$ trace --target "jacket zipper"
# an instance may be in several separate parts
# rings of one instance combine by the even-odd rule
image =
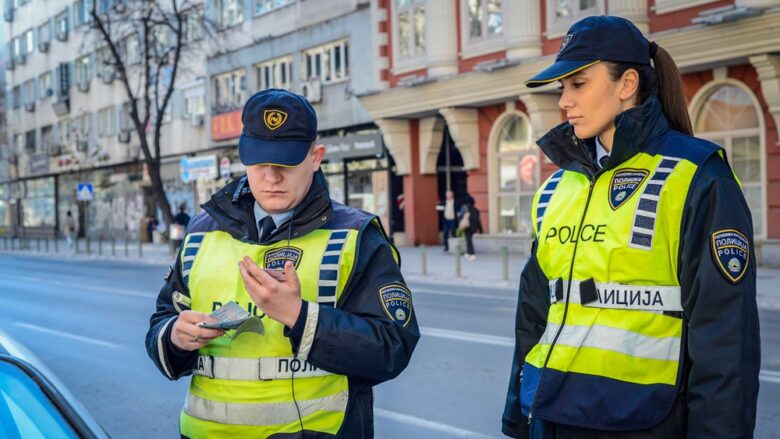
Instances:
[[[528,424],[530,425],[532,421],[537,400],[544,376],[545,370],[549,362],[551,355],[559,337],[565,325],[568,311],[572,281],[574,265],[577,249],[580,239],[575,242],[570,267],[567,291],[564,308],[564,312],[561,324],[554,337],[547,354],[541,371],[538,385],[529,411]],[[579,223],[578,232],[581,231],[588,209],[595,183],[598,177],[597,173],[589,178],[590,182],[585,207]]]

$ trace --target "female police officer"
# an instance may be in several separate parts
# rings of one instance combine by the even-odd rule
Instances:
[[[754,429],[760,356],[751,216],[738,183],[719,146],[693,137],[678,70],[667,52],[647,40],[631,22],[617,17],[588,17],[573,25],[565,37],[554,64],[527,82],[529,88],[560,80],[562,93],[559,105],[569,119],[539,140],[540,147],[561,170],[553,174],[536,193],[532,209],[535,237],[532,254],[522,274],[516,322],[516,347],[502,430],[511,437],[603,438],[750,437]]]

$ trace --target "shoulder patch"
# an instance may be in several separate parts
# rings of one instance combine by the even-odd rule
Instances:
[[[292,246],[267,251],[264,258],[264,269],[283,269],[286,262],[291,261],[296,269],[298,268],[301,257],[303,253],[303,250]]]
[[[392,320],[405,328],[411,320],[413,310],[412,303],[411,293],[405,285],[398,283],[385,284],[379,288],[379,292],[380,300],[385,311]]]
[[[610,183],[609,200],[610,206],[614,211],[620,207],[635,193],[637,189],[649,175],[650,171],[645,169],[640,169],[624,168],[616,171],[613,175]]]
[[[714,259],[716,264],[725,278],[733,284],[738,284],[742,279],[747,271],[750,257],[749,242],[748,238],[742,233],[735,229],[722,229],[713,233],[711,237],[711,246]]]

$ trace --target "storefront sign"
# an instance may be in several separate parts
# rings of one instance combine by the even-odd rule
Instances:
[[[213,180],[218,177],[217,164],[217,160],[216,155],[208,155],[204,156],[191,157],[183,156],[180,162],[180,176],[182,181],[186,183],[198,180]]]
[[[28,164],[29,166],[29,171],[31,174],[44,173],[49,172],[49,156],[46,154],[34,154],[29,156]]]
[[[211,117],[211,131],[212,139],[216,141],[236,138],[240,136],[242,129],[241,115],[242,111],[234,111],[234,112],[219,114]]]
[[[231,175],[231,162],[229,158],[227,157],[223,157],[220,161],[219,172],[220,170],[220,178],[223,179],[229,179]]]
[[[320,138],[317,142],[326,145],[325,160],[338,160],[346,158],[376,156],[382,154],[382,136],[378,133],[372,134],[355,134],[342,137],[337,136]]]

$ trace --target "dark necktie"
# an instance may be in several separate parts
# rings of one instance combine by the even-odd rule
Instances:
[[[271,234],[275,230],[276,226],[271,215],[268,215],[258,222],[260,230],[260,234],[259,241],[264,242]]]
[[[605,155],[600,158],[599,161],[600,168],[603,169],[606,165],[609,159],[609,155]]]

